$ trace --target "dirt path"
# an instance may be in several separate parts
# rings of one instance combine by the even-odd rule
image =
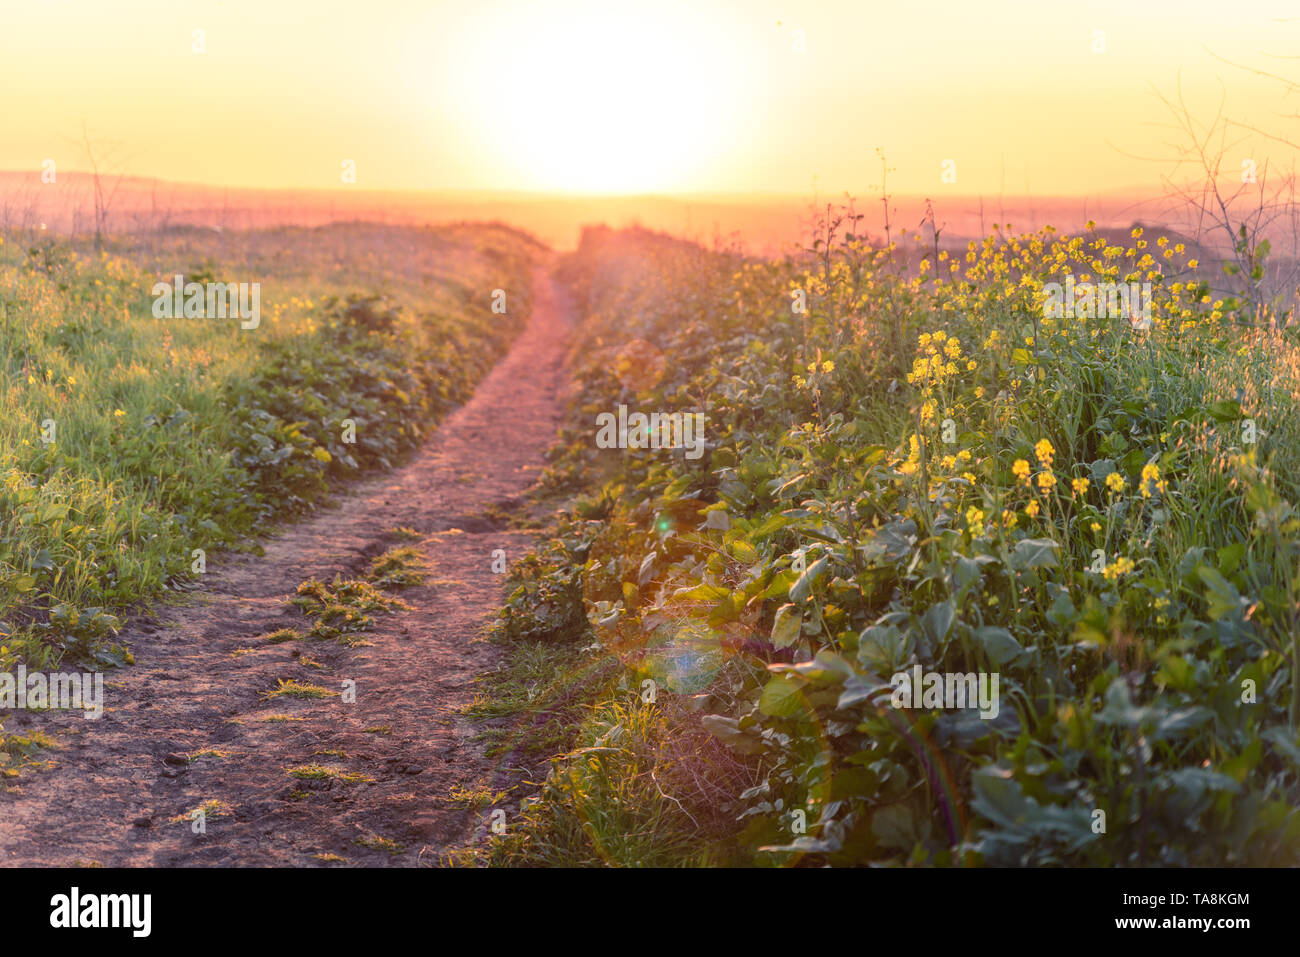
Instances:
[[[0,865],[315,865],[329,853],[363,865],[437,863],[443,850],[464,845],[488,813],[447,800],[453,789],[500,783],[497,763],[484,758],[459,710],[474,698],[473,678],[496,663],[494,647],[474,640],[500,604],[502,577],[491,571],[493,549],[502,548],[512,562],[523,553],[531,538],[483,512],[518,511],[518,498],[535,480],[559,421],[568,305],[540,269],[535,277],[535,310],[527,329],[466,405],[449,416],[411,464],[352,490],[336,508],[287,529],[266,544],[266,555],[210,564],[198,605],[160,611],[161,627],[134,621],[123,632],[137,663],[107,677],[104,716],[96,722],[68,713],[13,712],[5,721],[8,734],[40,728],[60,741],[52,771],[28,771],[0,797]],[[280,628],[310,624],[286,599],[306,578],[361,577],[372,558],[398,542],[388,531],[399,525],[415,529],[430,567],[429,583],[399,593],[414,610],[377,615],[369,647],[349,648],[326,640],[268,643],[257,638]],[[262,697],[290,678],[340,691],[346,678],[356,681],[356,701]],[[312,763],[372,780],[299,780],[285,770]],[[199,835],[184,816],[209,801],[220,801]],[[221,753],[187,763],[178,758],[204,749]]]

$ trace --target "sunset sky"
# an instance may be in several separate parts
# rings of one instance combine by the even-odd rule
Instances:
[[[621,0],[186,0],[4,0],[0,13],[0,89],[4,105],[0,170],[37,169],[49,157],[63,170],[85,168],[82,122],[119,170],[173,180],[239,186],[341,188],[342,161],[355,160],[358,188],[660,193],[806,193],[868,190],[880,182],[876,146],[889,156],[891,189],[904,193],[1078,194],[1155,183],[1169,168],[1169,116],[1155,94],[1175,95],[1180,78],[1189,103],[1208,120],[1223,93],[1231,117],[1300,140],[1295,97],[1223,59],[1300,78],[1297,61],[1282,58],[1300,45],[1300,11],[1293,0],[1228,4],[1214,0],[1078,3],[948,0],[926,3]],[[1256,142],[1233,147],[1232,169],[1248,156],[1291,165],[1293,148]],[[953,160],[956,183],[942,183],[943,160]]]

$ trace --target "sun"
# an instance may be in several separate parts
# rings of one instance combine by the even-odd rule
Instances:
[[[522,188],[585,193],[661,192],[679,187],[703,168],[716,165],[733,145],[737,105],[741,100],[740,71],[727,47],[686,20],[659,10],[657,16],[594,4],[571,4],[561,10],[550,4],[542,15],[484,28],[459,88],[466,100],[460,105],[479,147],[513,170]]]

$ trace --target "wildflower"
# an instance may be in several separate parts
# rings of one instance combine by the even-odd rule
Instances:
[[[981,527],[985,517],[984,511],[972,505],[967,511],[965,516],[968,526],[977,529]]]
[[[1029,479],[1030,469],[1029,463],[1023,459],[1017,459],[1013,464],[1013,473],[1017,479],[1027,484]]]
[[[1155,464],[1151,463],[1144,466],[1142,470],[1141,483],[1141,493],[1144,498],[1151,498],[1153,490],[1164,493],[1168,484],[1161,479],[1159,469]]]
[[[1035,453],[1040,464],[1045,468],[1050,468],[1055,450],[1049,440],[1043,438],[1035,446]]]
[[[834,371],[835,367],[834,362],[830,360],[827,360],[822,363],[822,371],[825,373],[829,373]]]
[[[1123,575],[1132,572],[1135,567],[1135,563],[1130,558],[1124,557],[1117,557],[1115,561],[1107,565],[1103,572],[1104,577],[1110,580],[1116,580]]]
[[[1188,268],[1192,269],[1196,269],[1199,264],[1198,260],[1194,259],[1190,259],[1187,264]]]
[[[1078,497],[1087,493],[1090,483],[1087,478],[1073,478],[1071,484],[1073,493]]]
[[[1100,532],[1102,527],[1099,522],[1093,521],[1090,525],[1090,529],[1095,533]]]
[[[1031,500],[1025,507],[1024,511],[1031,519],[1037,517],[1041,508],[1036,500]]]
[[[117,418],[121,418],[125,416],[125,412],[119,408],[114,410],[113,415]]]
[[[1108,474],[1105,481],[1106,486],[1115,494],[1121,493],[1124,489],[1126,482],[1122,475],[1118,471]]]
[[[1037,481],[1039,488],[1044,492],[1050,491],[1057,483],[1055,476],[1051,471],[1045,471],[1039,474]]]

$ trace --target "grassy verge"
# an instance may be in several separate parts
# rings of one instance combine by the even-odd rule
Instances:
[[[991,236],[956,261],[940,254],[916,274],[901,274],[891,253],[827,232],[807,255],[762,263],[649,235],[591,230],[565,268],[583,310],[578,397],[552,463],[551,487],[579,497],[504,612],[502,638],[533,655],[538,641],[563,645],[570,674],[615,661],[618,672],[596,689],[523,824],[484,852],[494,863],[1276,865],[1300,862],[1300,695],[1297,690],[1300,524],[1295,513],[1300,445],[1300,351],[1287,333],[1240,323],[1232,300],[1218,300],[1178,244],[1136,232],[1125,245],[1094,235]],[[704,451],[597,447],[598,415],[631,410],[706,414]],[[1049,282],[1151,282],[1152,325],[1140,330],[1123,317],[1046,315]],[[900,696],[912,671],[999,681],[989,709]],[[727,756],[685,745],[703,733]]]
[[[528,310],[531,265],[539,250],[522,235],[497,227],[452,227],[426,230],[350,225],[220,237],[197,230],[179,230],[159,248],[126,237],[100,257],[60,240],[0,237],[0,474],[0,672],[21,661],[36,667],[117,665],[130,657],[114,638],[123,610],[188,586],[220,549],[256,548],[255,534],[266,522],[313,508],[340,482],[370,469],[390,467],[415,447],[445,412],[464,400],[521,327]],[[261,282],[261,323],[242,330],[238,319],[154,318],[152,286],[178,273],[192,281]],[[506,291],[506,314],[492,312],[494,289]]]

